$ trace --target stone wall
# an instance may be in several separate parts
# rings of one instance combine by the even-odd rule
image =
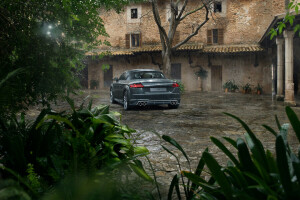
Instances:
[[[212,66],[217,65],[222,66],[222,85],[229,80],[234,80],[239,85],[244,85],[248,82],[254,88],[258,83],[263,86],[263,91],[270,94],[272,90],[271,69],[270,61],[266,55],[261,55],[257,58],[258,66],[255,66],[255,54],[237,55],[216,55],[209,58],[207,54],[192,53],[191,56],[192,64],[189,64],[189,58],[187,53],[181,53],[173,59],[173,63],[181,63],[181,79],[187,91],[200,90],[199,85],[199,81],[195,73],[200,68],[195,66],[200,66],[208,71],[208,76],[202,83],[202,87],[204,91],[211,91],[211,67]],[[126,59],[123,57],[114,57],[114,59],[104,59],[100,61],[90,61],[89,68],[89,80],[99,80],[101,89],[104,89],[104,76],[101,67],[104,64],[108,64],[113,66],[113,77],[119,77],[124,71],[132,69],[139,69],[147,68],[159,70],[158,66],[151,63],[151,56],[144,54],[138,57],[133,57]],[[153,59],[157,62],[161,62],[160,54],[156,54]],[[211,66],[208,64],[208,60],[210,60]]]
[[[190,42],[206,43],[207,37],[207,29],[222,28],[224,29],[224,44],[257,43],[273,19],[274,16],[285,12],[285,0],[224,0],[223,13],[218,13],[211,15],[208,23],[200,29],[199,34],[192,38]],[[143,44],[156,44],[160,42],[159,38],[158,29],[153,19],[152,8],[150,3],[136,4],[138,5],[133,4],[124,8],[124,11],[119,14],[113,11],[107,11],[101,10],[100,15],[104,22],[107,32],[110,36],[109,38],[105,38],[111,43],[113,47],[120,47],[125,48],[125,34],[130,33],[142,33],[142,40]],[[181,40],[191,33],[199,22],[203,21],[205,12],[202,10],[187,18],[179,25],[177,30],[179,31]],[[168,28],[167,14],[168,10],[168,3],[160,3],[159,5],[161,16],[161,20],[164,27]],[[127,10],[134,7],[140,8],[141,13],[140,18],[136,20],[131,20]],[[190,10],[198,6],[197,1],[191,1],[186,10]]]

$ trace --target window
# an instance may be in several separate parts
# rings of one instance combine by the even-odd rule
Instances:
[[[131,79],[163,79],[165,78],[163,74],[160,72],[137,72],[135,73],[134,73],[131,75]]]
[[[140,46],[139,43],[140,42],[139,39],[139,34],[131,34],[131,47],[139,47]]]
[[[133,8],[132,10],[131,8],[131,19],[137,19],[138,17],[138,9],[137,8]]]
[[[120,76],[119,80],[126,80],[126,73],[124,73]]]
[[[212,30],[207,30],[207,44],[223,44],[224,42],[224,33],[223,29],[210,29]]]
[[[139,47],[141,46],[141,33],[134,33],[132,34],[126,34],[125,36],[126,44],[126,48],[130,48]]]
[[[135,5],[127,6],[126,11],[126,16],[127,20],[126,23],[140,23],[142,19],[140,18],[142,18],[141,13],[142,15],[142,6],[141,4],[139,5]]]
[[[218,44],[218,29],[213,29],[213,42],[214,44]]]
[[[214,2],[214,11],[215,13],[220,12],[221,14],[222,10],[222,2]]]

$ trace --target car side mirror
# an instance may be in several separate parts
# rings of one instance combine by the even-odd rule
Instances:
[[[113,80],[116,82],[120,81],[119,80],[116,76]]]

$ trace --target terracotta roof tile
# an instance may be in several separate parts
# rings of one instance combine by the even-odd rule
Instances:
[[[181,51],[192,50],[207,53],[234,53],[253,52],[260,52],[264,50],[260,45],[256,44],[234,45],[223,45],[205,46],[202,44],[185,44],[183,45],[177,49],[177,51]],[[155,45],[151,46],[144,46],[136,48],[128,49],[120,50],[122,49],[114,50],[98,50],[91,52],[86,53],[87,56],[98,55],[102,54],[108,56],[115,56],[130,55],[134,55],[137,53],[156,52],[160,52],[163,48],[159,45]]]
[[[213,46],[208,46],[204,47],[203,52],[208,53],[235,53],[252,52],[260,52],[264,50],[260,45],[256,44],[246,44],[244,45],[231,45]]]

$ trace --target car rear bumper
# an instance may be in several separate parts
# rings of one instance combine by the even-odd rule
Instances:
[[[153,105],[170,104],[174,104],[172,105],[180,104],[180,93],[159,93],[155,94],[151,93],[152,94],[134,94],[130,95],[130,99],[129,104],[133,106],[142,104],[149,105]]]

